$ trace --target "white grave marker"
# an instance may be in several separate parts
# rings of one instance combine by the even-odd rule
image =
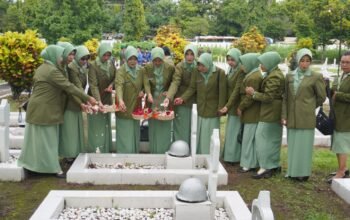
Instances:
[[[8,161],[9,157],[9,124],[10,112],[10,108],[7,100],[6,99],[2,99],[4,100],[1,100],[0,109],[0,162],[4,162]]]

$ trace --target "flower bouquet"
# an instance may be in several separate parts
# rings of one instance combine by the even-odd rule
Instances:
[[[159,105],[160,106],[159,108],[157,107],[154,109],[153,112],[153,118],[157,120],[161,120],[164,121],[169,120],[173,120],[175,116],[174,112],[172,108],[172,105],[169,104],[169,109],[162,104],[164,103],[160,104]],[[160,95],[157,100],[156,106],[157,106],[160,100],[162,95]]]
[[[132,113],[132,115],[133,119],[138,120],[143,120],[148,119],[152,117],[152,109],[146,106],[148,105],[146,103],[144,107],[142,107],[142,99],[140,98],[138,98],[138,104],[135,109]]]

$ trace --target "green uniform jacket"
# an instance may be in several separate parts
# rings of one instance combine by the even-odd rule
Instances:
[[[323,80],[322,75],[317,73],[312,72],[310,76],[305,75],[300,84],[295,94],[294,89],[294,74],[292,73],[287,74],[286,79],[286,85],[282,108],[282,118],[287,120],[287,128],[307,129],[311,129],[315,128],[316,123],[315,110],[317,107],[322,105],[325,100],[326,96],[325,84]]]
[[[197,68],[195,68],[191,71],[187,71],[184,67],[184,61],[183,61],[176,65],[175,71],[170,88],[169,88],[167,96],[171,99],[179,97],[181,97],[190,85],[191,80],[191,76],[198,73],[198,72]],[[183,105],[185,106],[192,107],[192,104],[195,103],[195,96],[193,96]]]
[[[221,68],[216,67],[216,71],[211,74],[206,86],[203,76],[198,72],[192,75],[191,82],[190,86],[182,96],[181,98],[183,99],[185,103],[196,93],[196,97],[198,116],[205,117],[209,118],[214,117],[218,117],[218,110],[224,107],[227,101],[227,81],[224,70],[220,69]]]
[[[148,64],[142,68],[141,72],[143,76],[145,92],[148,94],[153,94],[156,86],[156,77],[154,73],[154,68],[152,63]],[[175,70],[174,66],[171,65],[165,62],[164,61],[163,78],[163,88],[164,92],[168,90],[170,86]],[[154,101],[157,101],[158,97],[153,97]]]
[[[124,102],[126,106],[127,110],[126,112],[120,112],[122,111],[117,112],[117,116],[121,118],[132,119],[131,115],[134,110],[139,103],[137,102],[139,101],[138,96],[140,92],[143,88],[143,77],[141,69],[138,71],[136,79],[134,79],[126,70],[124,66],[128,64],[124,64],[118,71],[116,78],[115,84],[116,89],[117,97],[121,97]]]
[[[347,76],[342,82],[338,90],[336,89],[338,88],[333,87],[333,90],[337,91],[335,98],[334,106],[335,118],[335,127],[336,131],[343,132],[349,132],[350,130],[350,76]]]
[[[85,102],[90,98],[71,83],[68,80],[62,73],[59,69],[52,65],[47,63],[43,63],[36,71],[34,77],[34,81],[33,92],[30,98],[28,107],[27,112],[26,122],[33,124],[42,125],[51,125],[63,123],[63,118],[65,107],[66,98],[65,93],[72,94],[80,98]]]
[[[239,70],[230,78],[227,77],[227,92],[228,90],[227,97],[229,98],[228,101],[225,106],[228,108],[228,114],[237,116],[237,109],[239,105],[240,101],[240,97],[239,93],[240,89],[240,86],[243,81],[245,74],[243,71]]]
[[[261,92],[254,92],[253,99],[261,102],[260,111],[260,117],[259,121],[264,122],[280,122],[281,120],[282,102],[285,89],[285,78],[282,72],[277,68],[271,72],[263,79],[261,87]]]
[[[255,71],[245,78],[242,83],[240,89],[240,99],[241,99],[240,103],[238,107],[242,112],[242,114],[241,119],[242,123],[259,123],[260,107],[260,102],[255,100],[250,96],[246,95],[245,88],[248,87],[253,87],[255,91],[260,91],[261,84],[263,79],[261,75],[260,71]]]
[[[96,61],[93,61],[89,67],[89,71],[88,78],[90,89],[89,94],[91,94],[97,101],[101,101],[104,104],[111,105],[112,103],[112,97],[111,93],[105,92],[104,91],[107,87],[114,84],[116,73],[116,69],[113,63],[110,67],[110,71],[109,69],[110,74],[109,76],[102,70],[97,66]]]
[[[81,73],[76,65],[73,62],[68,65],[69,81],[72,83],[83,92],[84,92],[84,89],[87,83],[87,72],[85,73]],[[79,98],[76,96],[69,95],[68,97],[67,104],[67,109],[73,111],[81,111],[80,104],[84,102]]]

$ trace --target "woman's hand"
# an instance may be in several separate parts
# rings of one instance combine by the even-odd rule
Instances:
[[[253,95],[255,91],[253,87],[246,87],[245,90],[246,94],[252,96]]]
[[[174,101],[174,105],[180,105],[184,103],[182,102],[184,102],[182,98],[176,98]]]
[[[153,98],[151,94],[148,94],[147,99],[149,103],[153,103]]]
[[[113,89],[113,85],[110,85],[103,91],[107,92],[112,93]]]
[[[287,120],[285,119],[281,119],[281,125],[286,126],[287,124]]]
[[[165,98],[163,101],[163,105],[166,109],[169,105],[169,101],[170,102],[169,98]]]
[[[220,113],[223,114],[227,113],[228,109],[226,106],[219,110]]]
[[[119,100],[119,107],[122,112],[126,112],[127,109],[125,104],[123,100]]]
[[[240,116],[242,115],[242,111],[238,108],[237,109],[237,115]]]
[[[91,105],[92,105],[92,106],[97,104],[97,102],[95,98],[91,96],[89,96],[89,98],[87,102]]]

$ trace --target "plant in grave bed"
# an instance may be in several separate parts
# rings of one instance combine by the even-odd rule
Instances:
[[[15,32],[7,32],[0,36],[0,78],[9,83],[11,87],[12,94],[14,99],[18,99],[22,91],[26,90],[30,92],[33,82],[33,78],[36,68],[40,66],[43,62],[43,58],[40,57],[40,53],[46,46],[45,42],[40,39],[36,30],[27,30],[23,33]]]

